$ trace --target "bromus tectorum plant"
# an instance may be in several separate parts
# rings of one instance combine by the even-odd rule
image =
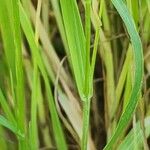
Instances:
[[[96,44],[95,42],[92,58],[92,62],[91,64],[90,56],[90,52],[91,22],[91,0],[85,0],[85,33],[84,33],[82,24],[81,23],[81,19],[79,15],[79,10],[78,10],[76,1],[71,1],[64,0],[60,1],[62,11],[64,26],[68,43],[69,49],[70,59],[75,77],[77,85],[81,100],[83,101],[83,128],[82,133],[81,148],[82,150],[86,150],[87,148],[88,133],[89,123],[90,107],[90,103],[93,91],[93,87],[92,83],[93,79],[94,68],[96,57],[97,46],[98,38],[98,34],[99,32],[96,33],[97,38]]]
[[[150,4],[149,0],[45,0],[0,0],[0,138],[0,149],[5,150],[38,150],[46,149],[69,150],[134,150],[148,150],[150,146],[150,86],[149,82],[150,78]]]

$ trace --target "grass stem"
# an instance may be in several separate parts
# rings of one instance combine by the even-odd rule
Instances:
[[[83,101],[83,130],[82,128],[83,131],[81,145],[81,150],[87,150],[88,137],[89,131],[88,133],[89,127],[90,113],[90,99],[86,99],[86,101]]]

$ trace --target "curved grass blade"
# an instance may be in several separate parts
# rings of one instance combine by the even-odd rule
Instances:
[[[143,74],[143,61],[142,46],[139,35],[138,34],[136,30],[134,22],[128,11],[127,7],[126,6],[122,0],[112,0],[112,2],[115,7],[120,15],[122,19],[125,24],[131,39],[132,47],[133,45],[134,55],[135,68],[134,79],[133,90],[132,90],[130,98],[126,108],[121,117],[118,124],[116,129],[113,135],[108,143],[105,147],[104,149],[107,150],[112,149],[112,148],[114,144],[117,140],[119,136],[121,136],[122,133],[124,129],[127,125],[130,120],[138,102],[138,99],[139,93],[141,89]]]

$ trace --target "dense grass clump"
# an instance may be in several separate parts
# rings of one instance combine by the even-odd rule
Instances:
[[[140,149],[148,150],[150,144],[149,140],[150,132],[150,109],[149,81],[150,69],[149,65],[150,35],[150,22],[149,18],[150,12],[150,4],[149,0],[64,0],[0,0],[0,136],[0,149],[5,150],[36,150],[41,149],[74,150],[97,150],[101,149],[110,150],[116,149],[123,150],[131,149],[142,150]]]

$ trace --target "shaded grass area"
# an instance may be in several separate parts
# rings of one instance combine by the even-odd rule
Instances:
[[[150,12],[150,3],[146,0],[141,1],[139,0],[111,0],[52,0],[0,0],[0,126],[0,146],[3,150],[7,149],[34,150],[39,149],[80,150],[120,149],[118,150],[134,149],[138,150],[142,149],[149,150],[150,120],[149,86],[150,64],[149,60],[150,48],[150,22],[149,18]]]

